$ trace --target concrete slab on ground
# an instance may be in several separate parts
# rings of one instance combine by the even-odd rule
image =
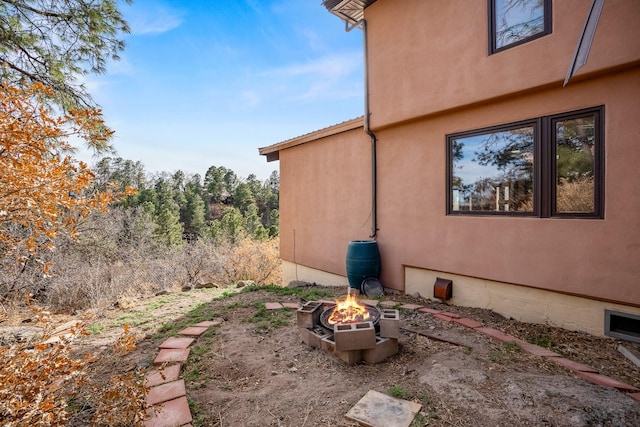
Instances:
[[[415,416],[421,410],[421,405],[417,403],[392,397],[374,390],[370,390],[360,401],[347,412],[346,417],[364,426],[371,427],[409,427]]]

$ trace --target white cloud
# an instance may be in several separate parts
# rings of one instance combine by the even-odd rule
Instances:
[[[127,16],[127,20],[132,30],[132,35],[155,35],[163,33],[179,27],[182,23],[184,13],[178,10],[165,6],[155,4],[147,5],[141,5],[141,7],[137,7],[135,2]]]
[[[295,64],[274,70],[269,74],[288,80],[294,78],[303,80],[302,86],[298,86],[299,90],[295,99],[308,101],[323,98],[343,98],[361,95],[362,75],[355,72],[360,70],[362,65],[361,57],[357,54],[345,54],[333,54],[300,64]]]
[[[296,64],[275,70],[276,73],[286,76],[294,76],[309,75],[317,78],[330,79],[335,79],[349,75],[351,73],[361,65],[361,57],[357,54],[348,54],[334,54],[313,60],[303,64]]]

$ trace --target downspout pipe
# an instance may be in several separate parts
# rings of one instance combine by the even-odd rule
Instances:
[[[370,138],[371,142],[371,169],[372,173],[371,180],[372,184],[371,207],[372,226],[371,231],[370,238],[376,238],[378,229],[377,226],[377,155],[376,151],[377,145],[377,137],[371,129],[370,124],[369,86],[368,57],[368,37],[366,20],[362,19],[358,26],[362,29],[363,33],[364,91],[364,130]]]

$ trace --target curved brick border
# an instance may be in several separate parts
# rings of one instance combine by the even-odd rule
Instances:
[[[598,385],[614,388],[628,394],[628,396],[640,402],[640,389],[599,373],[597,370],[589,366],[569,360],[554,352],[546,348],[535,345],[519,339],[493,328],[485,327],[479,322],[468,318],[461,318],[458,314],[436,310],[428,308],[418,308],[419,312],[430,315],[444,321],[454,322],[460,325],[477,331],[486,335],[499,342],[514,342],[520,345],[523,350],[538,357],[542,357],[563,367],[571,371],[581,378]]]

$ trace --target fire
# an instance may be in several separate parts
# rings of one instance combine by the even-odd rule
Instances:
[[[328,323],[332,325],[337,324],[356,323],[368,320],[370,316],[366,306],[363,304],[357,301],[356,296],[352,294],[348,294],[345,300],[341,301],[336,301],[336,306],[327,320]]]

